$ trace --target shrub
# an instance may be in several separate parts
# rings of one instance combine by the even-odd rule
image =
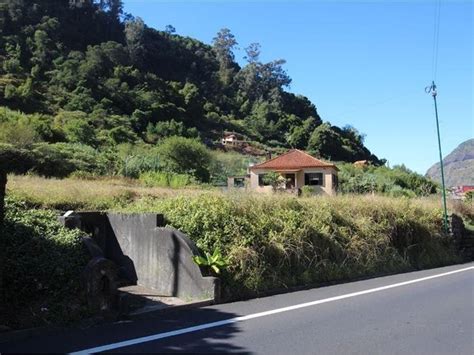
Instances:
[[[122,168],[120,172],[123,176],[133,178],[138,178],[142,173],[147,172],[154,172],[159,170],[160,166],[160,162],[158,156],[153,154],[149,154],[147,155],[130,155],[126,157],[123,161]]]
[[[85,112],[77,111],[60,111],[54,118],[54,123],[57,130],[62,130],[67,141],[74,143],[80,143],[88,145],[97,145],[94,128],[89,122],[89,118]]]
[[[352,164],[348,163],[338,164],[340,170],[339,174],[339,187],[341,192],[346,193],[370,193],[374,192],[386,194],[393,196],[425,196],[436,193],[437,187],[436,183],[418,174],[411,171],[403,166],[395,166],[393,169],[383,166],[378,167],[372,166],[362,168],[356,167]]]
[[[393,186],[392,186],[388,193],[390,195],[388,196],[397,197],[415,197],[416,195],[414,191],[407,189],[401,187],[397,185]]]
[[[314,196],[315,191],[314,187],[306,185],[301,188],[302,197],[309,197]]]
[[[197,140],[188,138],[174,136],[164,139],[157,149],[158,155],[161,160],[162,168],[167,171],[172,173],[193,175],[196,179],[202,182],[208,182],[210,177],[209,169],[211,162],[211,156],[207,148]]]
[[[194,177],[184,174],[174,174],[166,172],[146,172],[141,174],[139,180],[147,186],[152,187],[164,187],[179,188],[187,186],[195,183]]]
[[[0,233],[0,241],[4,258],[2,262],[4,279],[3,299],[0,303],[0,310],[2,323],[14,328],[19,327],[28,327],[46,324],[52,321],[64,323],[80,315],[83,310],[80,295],[80,275],[87,262],[88,257],[82,244],[79,230],[65,230],[57,220],[57,216],[53,211],[36,210],[28,209],[24,203],[9,197],[6,200],[7,212],[4,226]]]
[[[0,142],[12,144],[18,147],[25,148],[30,147],[34,143],[40,141],[40,138],[36,131],[31,126],[24,122],[6,122],[4,123],[0,123]]]
[[[120,169],[117,162],[119,161],[118,157],[111,151],[107,151],[101,152],[89,146],[81,144],[59,143],[52,144],[42,143],[34,146],[33,152],[35,159],[35,164],[34,169],[37,174],[48,177],[64,177],[68,176],[75,171],[79,171],[96,174],[96,175],[113,174]]]

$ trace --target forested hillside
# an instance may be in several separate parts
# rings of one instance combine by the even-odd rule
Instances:
[[[260,45],[254,42],[246,47],[246,64],[242,67],[236,62],[233,52],[238,43],[229,29],[222,29],[216,35],[211,45],[176,34],[172,25],[161,31],[148,27],[141,19],[123,13],[121,1],[117,0],[7,0],[0,4],[0,104],[0,142],[12,144],[25,148],[60,151],[93,150],[98,154],[122,152],[157,144],[164,138],[174,135],[198,139],[212,148],[225,131],[235,131],[266,149],[293,148],[305,149],[323,158],[339,161],[369,160],[377,165],[383,163],[364,146],[363,137],[354,127],[334,127],[319,116],[314,104],[305,97],[286,91],[292,80],[284,70],[284,59],[278,59],[264,64],[260,59]]]

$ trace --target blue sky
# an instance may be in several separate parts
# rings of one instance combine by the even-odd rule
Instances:
[[[281,58],[288,60],[285,68],[293,80],[290,90],[308,97],[314,102],[322,119],[340,126],[350,124],[366,135],[366,144],[375,154],[388,160],[391,166],[403,163],[411,169],[423,174],[438,158],[433,99],[423,91],[434,78],[438,87],[438,105],[444,156],[462,142],[474,137],[473,92],[474,77],[473,70],[474,6],[472,1],[441,0],[438,63],[435,79],[433,69],[433,46],[434,24],[437,1],[420,0],[404,1],[339,1],[279,0],[229,1],[222,0],[204,1],[124,0],[125,11],[142,18],[148,26],[163,30],[168,23],[175,27],[178,34],[196,38],[209,44],[219,29],[226,27],[235,35],[241,49],[235,52],[237,61],[242,61],[243,49],[252,42],[259,42],[262,46],[261,59],[265,61]]]

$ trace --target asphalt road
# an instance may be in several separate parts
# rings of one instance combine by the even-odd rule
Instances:
[[[104,351],[137,353],[142,352],[217,352],[271,354],[474,354],[474,263],[396,275],[245,301],[163,314],[159,318],[103,325],[86,329],[67,330],[56,334],[10,343],[0,344],[0,352],[69,352],[82,351],[86,353]]]

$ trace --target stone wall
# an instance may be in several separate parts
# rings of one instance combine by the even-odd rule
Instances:
[[[456,247],[461,255],[465,261],[474,261],[474,233],[470,232],[466,229],[462,218],[453,213],[450,217],[451,231],[450,231],[455,243]]]

